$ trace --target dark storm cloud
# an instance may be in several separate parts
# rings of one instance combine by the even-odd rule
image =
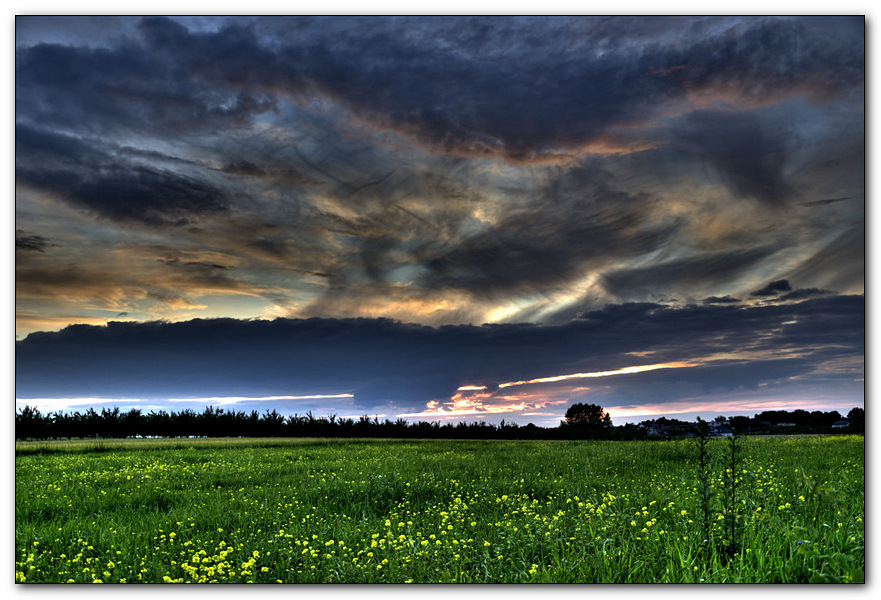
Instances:
[[[119,44],[125,37],[135,32],[136,22],[131,17],[121,16],[110,17],[106,16],[80,16],[73,20],[68,16],[47,16],[37,18],[17,17],[15,24],[16,47],[26,47],[48,42],[69,46],[75,45],[106,46]]]
[[[674,45],[627,31],[605,48],[600,34],[596,50],[583,42],[581,25],[593,35],[610,24],[646,26],[652,19],[583,20],[575,23],[550,19],[514,20],[473,18],[434,22],[366,20],[359,22],[359,33],[346,32],[353,43],[334,45],[320,38],[307,65],[321,64],[307,76],[335,96],[375,114],[391,125],[414,131],[437,146],[466,154],[496,153],[527,160],[596,139],[611,126],[641,122],[671,100],[680,99],[692,90],[720,89],[749,97],[784,96],[797,89],[823,95],[853,88],[862,82],[862,47],[858,39],[836,46],[798,22],[768,19],[705,33],[692,44],[680,40]],[[401,30],[411,24],[418,37],[429,35],[433,41],[415,47]],[[759,187],[774,183],[772,171]],[[762,192],[771,197],[779,190]],[[553,56],[553,67],[544,61]]]
[[[45,252],[45,248],[54,245],[48,238],[40,235],[27,232],[16,228],[15,245],[16,250],[34,251],[41,252]]]
[[[236,126],[277,107],[279,95],[299,101],[326,95],[371,121],[414,136],[442,150],[467,155],[499,155],[520,161],[571,150],[607,135],[610,126],[637,124],[695,90],[717,90],[757,99],[805,92],[820,100],[858,87],[862,81],[862,43],[858,36],[828,38],[822,28],[787,19],[720,22],[725,26],[708,27],[700,20],[677,21],[673,28],[684,35],[673,43],[659,33],[670,23],[664,18],[599,19],[442,17],[432,18],[257,18],[247,25],[231,24],[216,31],[195,32],[168,18],[151,17],[140,20],[139,36],[111,48],[89,48],[42,44],[17,50],[17,110],[31,120],[73,127],[96,126],[173,133]],[[750,165],[762,166],[762,179],[744,190],[776,203],[783,192],[764,147],[756,148],[758,158],[745,159],[740,152],[750,140],[734,140],[742,166],[729,173],[735,186],[748,186],[739,174]],[[719,162],[727,155],[698,133],[689,138]],[[613,45],[603,30],[622,30]]]
[[[174,172],[160,170],[120,159],[80,139],[22,125],[16,125],[16,176],[17,182],[54,195],[64,200],[108,218],[120,221],[137,221],[152,225],[186,225],[194,215],[226,210],[228,202],[225,192],[206,183]]]
[[[862,296],[834,296],[813,299],[793,304],[778,304],[758,306],[726,305],[693,305],[677,308],[651,303],[631,303],[607,306],[603,309],[581,313],[579,320],[590,325],[595,333],[602,332],[610,337],[601,341],[609,344],[609,348],[625,350],[614,341],[617,335],[628,344],[638,335],[638,351],[663,348],[663,358],[669,360],[682,352],[693,351],[698,357],[734,349],[764,351],[772,353],[814,344],[842,344],[847,353],[861,353],[864,335],[863,324],[864,300]],[[761,334],[775,330],[771,340]],[[789,323],[781,329],[780,323]]]
[[[788,280],[782,279],[770,283],[764,287],[751,293],[751,296],[756,297],[776,296],[781,292],[788,292],[792,290],[792,288]]]
[[[791,322],[784,328],[780,338],[781,348],[812,344],[816,344],[820,353],[836,354],[835,345],[839,344],[843,347],[859,350],[862,356],[865,337],[865,304],[862,296],[829,296],[804,301],[793,305],[777,307],[781,314],[789,313],[790,317],[786,320]],[[800,308],[810,308],[805,312]],[[825,348],[818,347],[829,345]]]
[[[769,17],[741,22],[682,48],[679,63],[685,67],[680,74],[686,88],[713,89],[728,93],[734,92],[743,100],[761,104],[781,95],[804,92],[818,102],[846,94],[862,85],[864,76],[863,20],[859,17],[848,20],[838,20],[838,24],[847,23],[851,29],[847,35],[828,35],[827,23],[823,18],[779,19]]]
[[[120,306],[139,318],[190,318],[195,314],[250,316],[386,316],[432,324],[531,319],[556,324],[608,302],[665,298],[744,297],[770,279],[788,278],[798,289],[772,297],[776,303],[812,297],[811,290],[861,291],[863,245],[859,204],[838,199],[862,197],[862,19],[595,17],[321,17],[200,19],[151,17],[105,21],[115,31],[95,36],[96,19],[81,22],[90,39],[77,42],[78,19],[25,27],[16,52],[16,119],[17,227],[72,249],[70,261],[120,288]],[[22,264],[22,305],[37,287],[42,301],[56,291],[58,312],[100,318],[93,305],[72,302],[77,279],[61,265],[40,265],[45,276]],[[21,235],[21,261],[60,260],[36,239]],[[45,216],[58,198],[78,208],[68,232]],[[410,376],[387,372],[404,389]],[[708,309],[735,302],[707,299]],[[786,258],[774,270],[775,251]],[[148,308],[163,297],[163,311]],[[422,370],[426,382],[440,376]]]
[[[736,196],[752,198],[778,208],[794,195],[795,190],[785,177],[783,170],[788,151],[787,142],[792,136],[791,132],[769,130],[769,126],[762,121],[755,114],[714,111],[699,111],[685,116],[676,124],[671,135],[675,145],[682,144],[711,163]]]
[[[106,132],[132,131],[175,136],[188,132],[208,132],[245,123],[254,115],[271,109],[274,101],[267,96],[225,89],[199,77],[192,77],[162,56],[131,40],[109,48],[93,48],[42,44],[16,50],[16,110],[18,117],[42,124],[83,131],[96,130]]]
[[[601,309],[594,310],[580,313],[576,316],[578,320],[598,326],[605,324],[613,324],[628,323],[648,318],[666,307],[662,304],[647,302],[630,302],[628,303],[607,305]]]
[[[62,397],[123,394],[135,388],[152,397],[327,393],[354,393],[357,404],[368,409],[390,402],[401,409],[420,407],[433,398],[449,398],[462,383],[493,386],[506,381],[703,357],[713,354],[747,350],[757,357],[628,376],[628,381],[682,381],[703,386],[733,388],[807,373],[823,359],[861,356],[864,348],[863,323],[864,299],[858,296],[838,296],[795,304],[754,307],[694,306],[678,309],[656,304],[611,305],[558,328],[528,324],[426,327],[381,319],[278,319],[273,321],[199,320],[176,323],[111,323],[105,327],[74,325],[55,333],[35,333],[16,343],[17,397]],[[651,353],[651,357],[639,359],[630,353]],[[775,354],[785,350],[800,355]]]
[[[721,297],[714,296],[706,298],[701,302],[707,304],[727,304],[739,303],[743,302],[739,299],[729,296]]]
[[[804,300],[812,297],[829,295],[835,293],[829,290],[823,290],[815,288],[808,288],[804,289],[798,289],[779,297],[780,301],[785,301]]]
[[[257,37],[253,27],[248,25],[229,24],[217,33],[194,33],[172,19],[161,17],[147,17],[140,20],[139,28],[147,48],[166,59],[184,73],[195,74],[201,80],[249,91],[275,89],[295,92],[304,90],[308,82],[302,76],[303,63],[307,57],[302,48],[298,48],[299,54],[291,54],[264,46]]]

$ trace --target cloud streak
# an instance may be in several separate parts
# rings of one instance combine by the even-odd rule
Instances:
[[[500,383],[497,387],[502,388],[532,384],[551,383],[576,379],[586,379],[640,373],[662,369],[679,369],[697,366],[697,363],[683,362],[674,362],[676,363],[633,366],[613,370],[585,373],[577,373],[546,377],[523,381],[510,382]]]

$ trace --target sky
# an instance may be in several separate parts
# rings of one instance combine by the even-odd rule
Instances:
[[[802,408],[842,412],[864,405],[865,339],[865,22],[863,17],[20,17],[15,18],[15,403],[53,410],[111,407],[175,410],[213,405],[238,410],[418,420],[510,422],[555,426],[574,401],[603,405],[617,424],[663,415],[686,419]]]

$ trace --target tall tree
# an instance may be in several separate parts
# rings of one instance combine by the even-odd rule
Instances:
[[[863,408],[855,407],[847,413],[847,418],[851,423],[851,430],[857,432],[862,432],[865,428],[865,412]]]
[[[612,429],[612,424],[610,415],[599,405],[591,404],[575,403],[568,408],[565,414],[564,425],[593,434],[597,434],[607,432]]]

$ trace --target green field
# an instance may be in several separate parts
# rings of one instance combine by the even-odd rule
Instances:
[[[840,436],[710,441],[704,469],[694,440],[655,442],[312,440],[297,439],[163,440],[100,442],[29,442],[16,444],[16,582],[25,582],[637,582],[864,582],[864,438]]]

